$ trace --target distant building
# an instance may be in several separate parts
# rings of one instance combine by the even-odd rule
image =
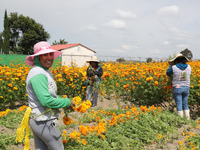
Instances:
[[[71,63],[72,62],[76,64],[76,65],[80,67],[86,64],[86,61],[90,60],[92,56],[96,53],[95,51],[79,43],[75,43],[77,44],[69,44],[55,45],[51,45],[52,49],[61,51],[63,52],[61,56],[61,61],[62,65],[68,65],[68,67]]]

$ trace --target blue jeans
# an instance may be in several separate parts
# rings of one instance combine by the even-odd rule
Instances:
[[[189,91],[189,87],[183,86],[178,87],[180,88],[173,87],[173,96],[175,100],[176,104],[177,111],[187,110],[189,109],[188,104]]]
[[[88,100],[92,102],[92,107],[98,106],[97,105],[98,95],[99,91],[97,90],[98,91],[93,91],[93,86],[87,86],[86,100]]]

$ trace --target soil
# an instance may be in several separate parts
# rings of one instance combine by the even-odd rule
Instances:
[[[184,136],[182,136],[183,131],[188,130],[191,132],[198,134],[200,134],[200,130],[195,129],[195,128],[188,125],[185,125],[178,129],[178,133],[174,134],[174,137],[176,138],[173,138],[169,141],[163,141],[165,142],[161,145],[166,145],[163,147],[159,147],[161,146],[157,143],[154,143],[149,146],[146,146],[145,149],[148,150],[175,150],[179,149],[179,145],[178,142],[180,141],[184,141]],[[105,109],[112,108],[117,109],[118,107],[116,100],[103,98],[100,97],[98,103],[96,107],[89,108],[92,109],[98,109],[102,108]],[[23,150],[24,148],[22,144],[18,144],[20,145],[13,145],[10,147],[7,148],[10,150]],[[14,133],[7,128],[3,127],[0,126],[0,133],[9,133],[14,134],[15,132]],[[34,144],[34,140],[32,139],[30,139],[30,150],[34,150],[35,149]],[[64,125],[62,119],[64,115],[62,114],[60,114],[59,119],[59,124],[60,126]],[[73,127],[75,128],[70,128],[66,130],[68,134],[72,133],[74,129],[75,130],[78,130],[78,127]],[[133,105],[129,102],[127,103],[120,101],[120,106],[121,104],[123,108],[124,107],[128,105],[130,106]],[[81,117],[81,114],[76,112],[74,112],[69,114],[72,116]],[[92,123],[88,123],[83,125],[87,125],[91,126],[94,124]],[[200,124],[199,127],[200,129]]]

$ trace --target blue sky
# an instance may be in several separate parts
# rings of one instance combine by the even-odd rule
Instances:
[[[16,12],[25,16],[28,16],[44,26],[45,30],[52,36],[48,42],[51,44],[56,40],[64,39],[70,43],[80,43],[96,51],[97,56],[135,57],[167,58],[175,52],[179,52],[187,48],[192,51],[194,58],[199,59],[200,55],[200,1],[198,0],[118,0],[41,0],[0,0],[0,32],[3,32],[3,21],[5,9],[7,9],[8,15],[12,12]]]

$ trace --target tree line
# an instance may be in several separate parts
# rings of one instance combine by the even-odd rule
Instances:
[[[7,11],[8,10],[5,10],[4,19],[4,29],[0,34],[0,49],[2,54],[20,54],[29,55],[34,53],[33,48],[34,44],[40,41],[48,41],[50,38],[50,34],[46,31],[45,30],[42,24],[38,23],[33,19],[27,16],[28,17],[26,17],[21,14],[20,15],[16,12],[10,13],[9,17],[8,18]],[[65,39],[60,39],[60,41],[56,41],[56,39],[52,44],[52,45],[65,44],[69,43],[64,40]]]

